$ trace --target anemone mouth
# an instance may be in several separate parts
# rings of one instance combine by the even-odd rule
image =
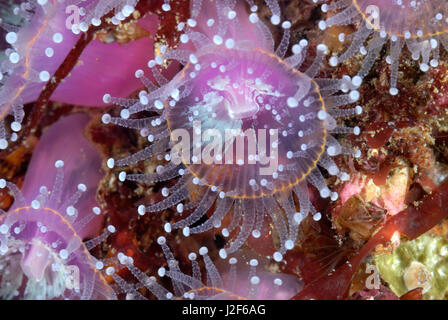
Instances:
[[[14,236],[9,236],[7,252],[3,252],[3,247],[4,243],[0,239],[2,254],[6,256],[20,252],[22,257],[18,267],[28,279],[37,283],[45,277],[47,279],[51,281],[57,281],[58,277],[57,274],[62,274],[64,285],[66,284],[65,280],[67,270],[74,267],[78,268],[81,282],[94,280],[100,282],[107,289],[107,282],[103,275],[95,267],[95,263],[86,246],[79,235],[64,215],[53,209],[45,207],[37,209],[29,206],[15,208],[0,218],[0,225],[6,224],[9,225],[9,233]],[[69,247],[73,250],[65,256],[63,252],[68,250],[61,250],[59,249]],[[55,265],[59,265],[61,269],[55,269]],[[80,295],[84,289],[81,286],[81,292]],[[25,248],[20,251],[19,247]],[[45,224],[40,223],[44,220]],[[31,290],[27,293],[32,294]],[[41,229],[45,226],[45,230]],[[60,294],[63,296],[64,292]]]
[[[0,257],[0,264],[3,270],[9,271],[0,276],[2,283],[6,283],[11,280],[9,285],[5,286],[0,289],[0,296],[3,299],[11,299],[16,298],[37,300],[44,299],[62,299],[67,292],[66,281],[69,270],[72,266],[67,265],[49,245],[37,239],[32,239],[28,242],[15,240],[10,245],[10,254]],[[7,275],[11,275],[10,279]]]
[[[281,190],[290,188],[304,180],[315,167],[325,149],[327,134],[325,123],[319,112],[325,113],[325,105],[317,84],[313,79],[290,66],[274,54],[258,49],[235,48],[222,51],[208,51],[190,61],[174,81],[185,88],[190,87],[189,94],[182,97],[174,95],[176,102],[171,104],[165,104],[167,122],[173,144],[185,138],[179,132],[185,132],[190,142],[189,147],[178,143],[172,146],[181,161],[190,171],[200,184],[209,186],[233,198],[258,198],[276,193]]]
[[[379,32],[384,31],[390,36],[394,36],[408,39],[425,38],[442,35],[448,33],[448,3],[443,0],[423,0],[417,2],[413,0],[400,0],[401,4],[396,3],[399,0],[388,1],[390,0],[353,0],[353,4],[369,27]]]

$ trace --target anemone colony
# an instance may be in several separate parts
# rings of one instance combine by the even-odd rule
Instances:
[[[407,228],[393,220],[392,215],[405,215],[405,198],[412,207],[433,190],[436,198],[446,184],[444,167],[431,151],[421,153],[424,158],[396,156],[406,147],[423,150],[416,141],[431,141],[423,133],[412,139],[398,131],[411,121],[395,114],[395,103],[418,100],[399,91],[400,61],[407,60],[406,52],[419,63],[419,71],[429,74],[444,65],[448,42],[448,5],[445,1],[377,0],[303,0],[299,6],[292,1],[218,0],[162,1],[134,0],[9,0],[0,6],[0,27],[4,30],[0,74],[0,187],[3,212],[0,216],[0,298],[7,299],[278,299],[328,297],[347,298],[352,277],[370,250],[365,246],[359,255],[347,254],[379,239],[398,246],[402,229],[420,234],[439,221],[416,223]],[[371,70],[383,60],[391,65],[387,97],[374,84],[388,80],[372,78]],[[424,108],[419,126],[448,132],[443,112],[431,119]],[[444,80],[436,80],[427,92],[442,92],[432,103],[443,106]],[[411,183],[408,163],[414,164],[415,181],[421,188],[407,196]],[[410,141],[408,146],[384,145],[392,139]],[[361,128],[388,124],[364,134]],[[389,187],[397,181],[404,182],[404,189]],[[23,159],[34,149],[28,166]],[[20,168],[27,168],[23,184]],[[439,201],[442,218],[446,207]],[[414,283],[410,270],[405,278]],[[383,189],[380,176],[387,176]],[[334,246],[332,253],[321,253]]]

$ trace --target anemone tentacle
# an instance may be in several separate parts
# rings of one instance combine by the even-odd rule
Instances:
[[[330,3],[326,0],[312,0],[316,3],[323,3],[321,8],[324,13],[331,12],[338,12],[329,18],[319,22],[319,29],[324,30],[333,26],[341,26],[349,24],[358,25],[358,29],[352,34],[340,33],[338,37],[341,43],[346,42],[350,37],[351,41],[346,50],[338,56],[334,54],[329,61],[331,65],[335,66],[350,59],[358,53],[364,55],[362,66],[355,77],[357,82],[362,82],[372,68],[383,47],[389,42],[390,46],[389,54],[385,60],[391,65],[390,86],[390,95],[396,95],[400,92],[397,87],[400,57],[404,46],[410,51],[413,60],[419,61],[420,71],[427,72],[430,67],[437,67],[439,63],[440,51],[442,47],[448,50],[448,3],[443,0],[424,0],[420,1],[402,0],[385,1],[381,0],[370,1],[360,0],[340,0]]]
[[[202,272],[199,263],[198,254],[194,252],[189,253],[188,259],[191,263],[191,275],[179,269],[179,263],[173,256],[167,244],[167,239],[162,236],[156,240],[163,249],[168,266],[159,268],[157,274],[160,279],[169,278],[173,287],[172,291],[159,283],[156,276],[149,276],[135,266],[133,258],[122,253],[118,253],[117,258],[120,263],[115,266],[112,276],[117,286],[117,294],[125,294],[127,300],[146,300],[145,296],[140,293],[139,289],[144,287],[159,300],[184,299],[207,300],[247,299],[251,300],[258,299],[278,299],[287,298],[300,290],[302,284],[294,276],[278,273],[270,273],[263,271],[262,260],[254,258],[250,259],[246,257],[233,257],[228,260],[229,268],[223,268],[215,264],[209,255],[208,247],[201,247],[198,253],[202,258],[205,272]],[[124,280],[118,273],[123,267],[128,269],[137,280],[138,284],[131,284]]]

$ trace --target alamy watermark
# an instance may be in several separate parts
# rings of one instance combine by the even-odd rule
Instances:
[[[80,291],[80,271],[78,266],[74,265],[67,265],[65,268],[65,285],[66,289],[71,290],[78,292]]]
[[[77,5],[71,4],[66,7],[65,12],[68,16],[66,19],[65,24],[66,28],[70,30],[79,29],[80,29],[81,20],[81,16],[84,16],[86,12],[84,8],[80,7]],[[82,0],[80,1],[84,2],[87,0]]]
[[[378,6],[374,5],[371,5],[367,6],[365,11],[366,17],[366,27],[369,29],[374,29],[379,30],[380,28],[380,10]]]
[[[66,7],[66,14],[69,15],[66,19],[66,24],[65,24],[67,29],[72,30],[72,29],[74,26],[78,26],[79,28],[80,22],[81,12],[79,7],[75,5],[70,5]]]
[[[374,289],[379,291],[381,282],[379,272],[376,266],[371,264],[367,264],[365,272],[370,275],[366,278],[366,282],[365,284],[367,289],[372,290]]]
[[[259,175],[271,175],[277,171],[278,165],[278,129],[259,129],[257,130],[250,128],[244,131],[240,129],[226,129],[222,131],[217,129],[208,129],[202,132],[201,121],[193,121],[193,137],[191,137],[190,131],[183,129],[176,129],[171,132],[172,143],[175,143],[170,154],[170,160],[175,164],[199,164],[203,163],[209,165],[213,164],[238,165],[259,165]]]

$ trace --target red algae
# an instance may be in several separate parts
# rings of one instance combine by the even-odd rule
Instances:
[[[435,226],[448,216],[448,212],[447,208],[448,202],[448,182],[444,182],[434,193],[422,200],[420,204],[414,206],[410,206],[398,214],[388,219],[385,223],[369,240],[359,251],[355,256],[329,276],[325,276],[307,285],[294,299],[343,299],[347,297],[349,288],[354,275],[361,263],[365,258],[377,245],[382,244],[386,245],[394,240],[403,236],[409,239],[414,239],[421,235]]]

